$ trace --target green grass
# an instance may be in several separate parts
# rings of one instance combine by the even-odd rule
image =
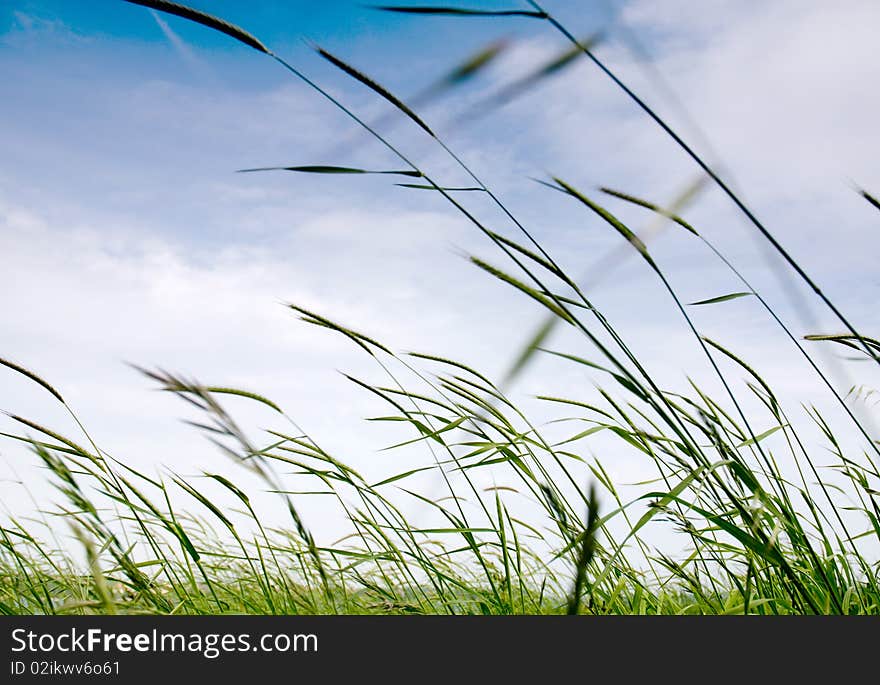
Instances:
[[[497,196],[410,107],[362,72],[319,47],[319,54],[416,123],[470,178],[466,196],[483,193],[501,209],[522,238],[507,237],[481,224],[455,189],[443,186],[333,97],[243,30],[172,3],[144,0],[138,3],[191,19],[267,54],[358,123],[398,157],[400,170],[368,170],[320,165],[283,168],[300,173],[381,173],[420,179],[403,185],[414,192],[436,192],[493,244],[503,265],[472,255],[475,267],[543,307],[548,318],[516,360],[504,383],[493,382],[477,370],[434,354],[396,354],[390,346],[298,305],[289,305],[303,321],[344,337],[375,362],[383,383],[349,378],[384,408],[375,420],[396,423],[410,431],[400,446],[424,446],[431,459],[418,467],[371,481],[320,446],[319,440],[302,432],[275,400],[240,389],[205,385],[164,371],[139,370],[199,415],[193,425],[284,504],[286,524],[269,526],[245,487],[211,471],[197,478],[146,475],[103,452],[56,388],[23,365],[0,359],[7,370],[45,388],[47,400],[67,407],[83,434],[71,438],[26,417],[12,416],[23,428],[5,439],[28,442],[56,485],[60,501],[37,521],[9,519],[0,528],[0,611],[9,614],[151,613],[166,614],[268,613],[535,614],[875,614],[880,612],[877,566],[871,559],[880,541],[878,442],[852,412],[809,351],[741,272],[682,216],[693,186],[668,208],[605,188],[614,201],[635,204],[693,235],[741,282],[744,290],[686,305],[644,242],[607,207],[562,179],[547,180],[549,201],[570,202],[609,226],[638,254],[677,307],[683,326],[692,333],[725,393],[714,398],[693,382],[686,394],[664,390],[593,303],[581,281],[566,273]],[[755,297],[847,415],[843,441],[814,407],[788,408],[734,345],[701,337],[688,308],[714,306],[739,297]],[[506,394],[507,384],[540,353],[603,379],[601,386],[576,397],[539,396],[556,420],[539,428]],[[599,436],[649,464],[654,476],[639,486],[619,487],[585,446]],[[331,498],[350,532],[335,542],[306,524],[299,507],[308,496]],[[255,444],[225,406],[232,400],[255,402],[291,427],[267,432]],[[819,297],[839,318],[847,334],[808,336],[811,345],[842,345],[874,364],[880,343],[860,334],[823,294]],[[720,186],[807,283],[813,282],[707,164],[693,154],[703,171]],[[571,328],[582,342],[569,350],[547,349],[548,333],[557,326]],[[536,3],[521,15],[572,36]],[[443,496],[428,495],[410,486],[432,474],[445,486]],[[685,553],[666,553],[654,543],[659,528]],[[309,494],[291,490],[282,474],[309,481]],[[432,522],[416,524],[406,514],[416,502]],[[806,417],[822,438],[807,437],[802,426]],[[82,555],[56,532],[69,529]],[[592,44],[571,41],[593,60]],[[469,75],[489,59],[467,62]],[[656,122],[685,145],[650,109]],[[502,485],[486,487],[486,474]]]

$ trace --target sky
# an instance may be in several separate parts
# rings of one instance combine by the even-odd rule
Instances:
[[[0,356],[32,369],[59,389],[105,451],[147,472],[240,472],[180,418],[193,416],[128,365],[165,368],[207,384],[242,387],[268,396],[331,453],[378,480],[426,457],[379,450],[407,436],[400,428],[362,420],[386,411],[339,372],[380,381],[381,369],[345,340],[298,321],[284,303],[295,303],[368,334],[398,351],[416,350],[461,360],[499,379],[542,318],[537,307],[466,262],[466,253],[503,265],[502,256],[438,196],[394,186],[392,177],[233,172],[252,167],[323,164],[394,170],[401,162],[267,56],[199,26],[117,0],[83,3],[3,0],[0,11]],[[638,0],[594,3],[547,0],[546,7],[578,36],[603,35],[596,54],[721,167],[774,234],[841,308],[869,336],[878,332],[880,215],[853,190],[856,185],[880,193],[876,123],[880,118],[876,40],[880,9],[876,2]],[[694,165],[592,65],[582,59],[486,116],[466,117],[470,107],[568,48],[561,36],[537,21],[407,17],[379,13],[359,3],[192,1],[191,5],[246,28],[386,134],[410,157],[449,186],[471,182],[419,129],[314,53],[312,43],[328,49],[407,100],[493,40],[511,46],[477,80],[418,112],[572,274],[585,274],[621,241],[600,222],[531,180],[554,174],[591,193],[601,183],[667,204],[696,177]],[[684,388],[688,376],[719,390],[673,304],[643,262],[631,256],[589,291],[595,302],[667,387]],[[724,342],[758,369],[792,408],[812,401],[838,415],[814,377],[750,297],[692,311],[700,331]],[[747,274],[798,333],[839,332],[839,325],[815,305],[805,321],[786,292],[807,293],[754,236],[754,231],[716,189],[706,189],[686,210],[686,216]],[[696,241],[669,229],[650,242],[650,249],[687,303],[743,289]],[[17,516],[53,495],[27,449],[7,441],[0,444],[0,501]],[[75,436],[72,420],[42,390],[11,371],[0,369],[0,408]],[[528,399],[537,393],[589,398],[595,377],[541,358],[511,390],[538,418],[552,418]],[[599,453],[620,482],[643,480],[651,471],[636,455],[600,442],[582,445],[586,456]],[[487,224],[513,238],[510,223],[476,192],[462,199]],[[235,400],[230,406],[254,432],[276,421],[262,409]],[[844,392],[854,381],[880,387],[872,370],[836,360]],[[652,224],[645,214],[617,203],[613,208],[638,231]],[[313,527],[333,529],[332,513],[319,504],[306,506]],[[580,339],[558,335],[554,346],[581,355],[594,354]],[[481,7],[525,8],[525,3],[484,1]],[[649,66],[633,52],[632,36],[651,59]],[[20,433],[20,426],[3,417],[0,431]]]

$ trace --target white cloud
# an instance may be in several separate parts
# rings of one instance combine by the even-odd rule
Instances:
[[[49,39],[56,42],[81,45],[88,40],[85,36],[77,32],[63,22],[57,19],[44,17],[28,12],[17,10],[13,10],[11,14],[14,21],[10,30],[0,38],[0,41],[14,47],[34,40]]]

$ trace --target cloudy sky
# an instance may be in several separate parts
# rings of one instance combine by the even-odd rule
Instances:
[[[504,265],[503,257],[440,197],[394,186],[391,177],[312,176],[286,173],[236,174],[235,169],[280,165],[336,164],[387,170],[401,165],[388,151],[365,138],[351,121],[265,56],[198,26],[119,1],[6,0],[0,4],[0,354],[37,372],[62,391],[104,450],[148,472],[167,467],[188,475],[205,468],[236,472],[204,439],[179,421],[186,409],[125,364],[163,367],[207,383],[247,388],[270,397],[331,452],[377,478],[401,469],[394,455],[377,451],[402,434],[362,419],[385,411],[338,372],[382,380],[374,364],[344,340],[300,322],[282,303],[293,302],[372,335],[397,350],[417,350],[460,359],[499,379],[542,316],[539,309],[467,263],[464,252]],[[853,191],[855,185],[880,193],[877,36],[880,6],[872,0],[833,3],[802,0],[647,0],[595,3],[547,0],[547,7],[579,37],[603,32],[597,54],[722,168],[765,223],[847,315],[868,335],[878,331],[880,215]],[[580,60],[500,108],[471,117],[472,106],[566,50],[566,42],[545,23],[524,19],[414,18],[377,13],[358,3],[192,1],[192,5],[243,26],[386,133],[408,155],[449,186],[471,182],[416,126],[389,113],[388,105],[314,54],[309,43],[319,43],[407,100],[494,39],[510,46],[476,81],[420,110],[421,115],[503,200],[560,263],[574,274],[585,274],[621,241],[595,218],[530,179],[554,174],[591,193],[602,183],[667,204],[695,177],[694,165],[590,63]],[[667,387],[683,387],[688,374],[717,389],[697,346],[652,273],[632,257],[589,289],[596,303]],[[702,332],[722,341],[758,368],[795,410],[800,402],[815,402],[836,412],[812,374],[753,299],[746,298],[692,311]],[[739,266],[798,333],[838,332],[840,326],[815,304],[805,319],[786,292],[807,293],[785,273],[726,199],[707,188],[685,214]],[[671,229],[650,242],[650,249],[686,302],[743,289],[699,243]],[[0,368],[0,407],[74,436],[71,420],[40,388]],[[46,490],[32,456],[11,442],[0,443],[0,500],[17,515],[31,507],[21,481],[41,500]],[[536,393],[589,397],[591,376],[542,359],[512,389],[525,402]],[[514,237],[509,221],[482,196],[473,192],[461,200],[493,229]],[[638,480],[647,471],[634,454],[602,454],[621,480]],[[855,382],[880,385],[865,365],[838,363],[843,390]],[[245,404],[230,404],[254,429],[270,425],[273,418]],[[651,225],[647,215],[608,201],[637,231]],[[593,354],[584,341],[558,337],[556,347],[587,356]],[[652,59],[649,66],[633,51],[632,35]],[[518,8],[525,3],[484,1],[481,7]],[[21,432],[4,417],[0,431]]]

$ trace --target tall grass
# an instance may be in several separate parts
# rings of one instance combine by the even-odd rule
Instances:
[[[506,386],[468,366],[432,353],[397,354],[391,346],[297,304],[289,305],[302,321],[345,338],[375,363],[385,382],[348,378],[385,407],[378,421],[401,423],[412,437],[397,446],[422,445],[431,457],[427,464],[371,482],[299,428],[276,401],[251,391],[208,385],[160,370],[138,370],[199,415],[191,424],[283,501],[289,525],[269,527],[245,487],[220,474],[149,476],[110,456],[94,442],[60,392],[24,365],[0,359],[7,371],[41,387],[68,410],[85,436],[73,439],[26,417],[11,416],[23,429],[5,438],[28,443],[54,481],[61,500],[40,524],[12,519],[0,526],[0,611],[7,613],[481,613],[702,614],[879,613],[877,566],[869,559],[880,538],[878,442],[763,295],[683,215],[691,190],[667,208],[620,191],[602,190],[622,201],[639,205],[695,235],[740,281],[746,290],[691,304],[708,307],[736,297],[755,297],[845,411],[849,430],[862,447],[845,449],[825,418],[813,407],[800,408],[824,438],[811,445],[760,372],[731,349],[737,341],[719,342],[702,337],[667,273],[632,229],[584,191],[559,178],[547,179],[549,201],[575,201],[614,230],[657,277],[725,391],[717,399],[692,381],[687,395],[665,390],[589,297],[581,281],[567,273],[501,199],[413,108],[363,72],[320,46],[318,54],[414,124],[469,176],[473,186],[447,188],[410,160],[392,141],[253,35],[218,18],[164,0],[127,0],[204,25],[267,55],[340,110],[397,157],[399,169],[365,169],[317,164],[271,168],[300,173],[337,174],[376,173],[419,180],[405,189],[434,192],[496,247],[503,266],[472,255],[473,266],[545,308],[548,320],[520,353],[508,381],[540,354],[550,354],[561,363],[598,373],[607,382],[582,397],[539,396],[557,420],[540,429],[507,395]],[[532,81],[547,77],[584,52],[688,151],[686,143],[594,56],[595,39],[581,42],[537,3],[531,9],[501,11],[399,7],[382,9],[421,15],[514,16],[547,23],[573,41],[575,47],[536,71]],[[601,433],[649,463],[655,474],[633,497],[617,486],[600,460],[586,457],[580,447]],[[302,491],[291,491],[282,471],[314,482],[308,492],[332,498],[350,533],[331,543],[300,514]],[[256,444],[224,405],[230,396],[250,401],[283,418],[289,429],[267,431]],[[880,343],[859,333],[817,287],[817,294],[841,319],[847,334],[807,336],[822,344],[839,344],[876,361]],[[483,225],[459,194],[463,189],[489,198],[523,237],[517,241]],[[813,282],[715,172],[693,152],[694,161],[723,189],[804,280]],[[550,329],[569,326],[580,338],[580,349],[550,350],[546,346]],[[483,67],[500,49],[491,46],[444,81],[446,89]],[[412,488],[411,483],[430,473],[438,474],[446,492],[439,499]],[[86,565],[53,533],[64,520],[85,553]],[[658,550],[652,534],[660,526],[675,538],[684,555]],[[405,513],[416,500],[433,523],[416,525]],[[486,472],[507,484],[485,487]],[[502,100],[529,86],[513,83]],[[176,508],[181,494],[190,499],[192,508]]]

